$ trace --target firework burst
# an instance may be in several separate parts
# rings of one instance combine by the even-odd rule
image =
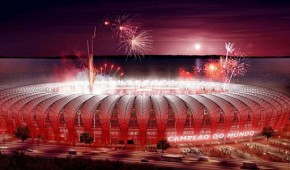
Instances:
[[[127,35],[123,36],[120,42],[120,46],[119,49],[124,49],[125,53],[130,56],[139,57],[140,60],[140,56],[144,56],[146,54],[153,52],[152,43],[152,38],[149,33],[149,31],[141,30],[140,32],[137,27],[135,30],[131,30]]]
[[[139,57],[142,56],[151,52],[153,52],[152,43],[152,37],[150,36],[149,31],[144,30],[141,28],[142,24],[138,22],[133,21],[138,15],[125,14],[123,15],[117,15],[110,20],[107,19],[103,21],[103,25],[106,27],[110,27],[113,34],[113,37],[118,38],[119,44],[119,50],[124,50],[124,54],[125,53],[129,56]]]
[[[234,57],[230,58],[229,57],[226,67],[223,68],[225,72],[226,75],[225,76],[224,82],[226,83],[230,83],[232,78],[235,77],[237,77],[244,76],[247,71],[246,67],[249,65],[244,62],[244,58],[239,57],[233,58]]]
[[[198,78],[201,71],[202,70],[198,67],[194,66],[192,66],[192,71],[189,71],[183,67],[180,67],[179,69],[179,73],[178,71],[179,75],[179,78],[184,79],[189,79]]]
[[[214,60],[207,62],[204,66],[204,71],[205,77],[212,80],[216,80],[219,81],[223,79],[225,74],[223,67],[222,67],[218,61]]]
[[[141,26],[141,24],[137,22],[133,22],[136,16],[133,16],[129,14],[124,14],[126,15],[117,15],[113,20],[112,27],[112,31],[114,36],[119,38],[120,39],[124,37],[125,36],[129,35],[131,31],[135,30],[136,28],[140,28]]]
[[[193,78],[193,74],[185,69],[186,68],[181,67],[180,69],[179,67],[179,77],[182,79],[192,79]]]
[[[227,67],[228,62],[229,54],[234,52],[235,51],[234,46],[236,44],[229,42],[227,43],[225,43],[226,53],[225,59],[223,62],[223,58],[221,58],[221,62],[220,60],[222,66],[225,67]]]

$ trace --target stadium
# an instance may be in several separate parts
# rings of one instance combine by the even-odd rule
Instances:
[[[110,80],[95,81],[93,92],[89,91],[88,83],[80,82],[54,83],[24,86],[0,91],[0,95],[1,127],[6,133],[13,134],[17,126],[24,125],[29,127],[32,139],[41,137],[45,140],[74,144],[79,142],[80,134],[87,131],[93,136],[95,145],[106,146],[110,145],[127,144],[139,146],[144,146],[157,143],[157,141],[164,138],[174,143],[205,141],[220,141],[252,137],[259,133],[266,126],[271,126],[276,131],[282,130],[289,120],[290,110],[290,98],[282,93],[268,89],[254,86],[235,84],[226,84],[214,82],[193,81],[139,80],[116,81]]]

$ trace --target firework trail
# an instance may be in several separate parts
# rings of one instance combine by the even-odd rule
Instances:
[[[119,66],[114,73],[113,75],[115,75],[119,72],[120,68]]]
[[[110,65],[106,63],[105,64],[101,66],[98,68],[96,68],[96,77],[111,78],[118,76],[122,76],[122,74],[125,74],[119,70],[121,70],[121,67],[120,66],[116,67],[116,65],[112,64]],[[109,67],[108,68],[108,69],[105,68]]]
[[[224,83],[230,83],[232,78],[235,77],[244,76],[247,71],[246,68],[248,65],[245,63],[243,58],[239,57],[235,58],[229,58],[228,61],[227,65],[224,69],[226,74],[225,78]]]
[[[137,27],[135,30],[130,30],[132,31],[128,32],[128,35],[122,37],[121,42],[120,40],[120,45],[119,49],[124,49],[125,53],[127,53],[127,55],[137,57],[143,56],[146,54],[153,52],[152,41],[153,43],[152,38],[149,33],[148,31],[143,30],[139,31]]]
[[[111,74],[112,70],[114,67],[113,63],[110,68],[109,75]]]
[[[88,60],[88,76],[90,92],[92,93],[93,91],[93,86],[96,74],[96,69],[94,67],[93,56],[94,58],[94,50],[93,52],[94,46],[94,40],[96,36],[96,28],[95,26],[94,33],[91,38],[91,43],[90,45],[89,40],[87,40],[87,44]],[[90,48],[91,45],[91,50]]]

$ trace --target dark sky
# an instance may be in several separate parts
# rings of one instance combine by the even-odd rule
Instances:
[[[60,55],[75,54],[86,50],[86,40],[89,39],[96,25],[98,29],[95,50],[95,55],[112,55],[123,54],[123,50],[118,50],[118,44],[109,31],[101,28],[104,19],[109,18],[117,14],[127,14],[138,15],[134,21],[142,23],[144,29],[150,30],[153,40],[154,54],[167,55],[167,54],[174,55],[224,54],[225,50],[224,46],[225,42],[234,42],[236,49],[248,56],[290,56],[290,2],[280,1],[236,0],[238,1],[215,0],[183,1],[185,0],[171,1],[145,1],[139,0],[131,1],[117,0],[113,1],[91,0],[18,0],[1,0],[0,5],[0,56],[53,56]],[[197,43],[202,47],[198,50],[194,47]]]

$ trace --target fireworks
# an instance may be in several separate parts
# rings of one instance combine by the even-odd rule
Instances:
[[[223,68],[225,72],[225,76],[224,81],[225,84],[230,82],[233,77],[237,77],[245,75],[246,71],[247,71],[246,68],[247,64],[245,63],[243,58],[239,57],[228,57],[229,53],[234,53],[232,52],[236,51],[234,47],[234,43],[232,43],[228,42],[230,43],[225,43],[225,47],[227,51],[226,56],[225,63],[223,63]],[[236,53],[237,56],[242,56],[240,52],[238,50]]]
[[[90,45],[89,40],[87,40],[87,44],[88,60],[88,77],[89,81],[90,91],[93,92],[93,87],[94,81],[96,74],[96,68],[95,70],[93,61],[94,53],[93,51],[94,47],[94,40],[96,36],[96,28],[95,26],[94,33],[91,38],[91,43]],[[90,48],[91,45],[91,50]]]
[[[137,29],[135,28],[140,28],[141,24],[133,21],[136,16],[132,16],[129,14],[125,14],[127,15],[117,15],[113,20],[112,27],[113,35],[118,38],[121,39],[123,38],[123,36],[129,35],[131,31]]]
[[[228,59],[227,65],[228,66],[224,68],[226,75],[224,82],[226,83],[230,83],[231,79],[234,77],[244,76],[247,71],[246,69],[247,65],[244,61],[243,63],[243,58],[242,58],[236,57],[238,58],[232,58]]]
[[[232,43],[228,42],[229,43],[225,43],[226,53],[226,55],[224,63],[223,64],[223,60],[221,57],[221,64],[223,67],[227,67],[226,66],[228,62],[228,57],[230,52],[231,54],[234,50],[234,45],[236,44]]]
[[[227,51],[226,57],[227,55],[228,57],[228,53],[232,53],[234,50],[233,46],[236,44],[232,43],[228,42],[230,43],[225,43],[225,47]]]
[[[137,28],[135,30],[131,30],[126,36],[123,36],[120,42],[120,49],[124,49],[124,50],[128,55],[132,56],[132,55],[136,57],[141,55],[142,56],[149,53],[153,51],[152,46],[152,39],[148,31],[141,30],[140,32]]]
[[[137,17],[129,14],[124,14],[126,15],[118,15],[112,19],[111,24],[107,19],[104,23],[105,26],[111,26],[112,34],[113,32],[113,37],[117,37],[119,42],[119,50],[124,50],[124,51],[128,56],[132,56],[136,57],[143,56],[146,54],[151,53],[153,52],[152,43],[152,38],[149,33],[149,31],[144,30],[141,28],[142,24],[132,21]]]
[[[192,71],[188,71],[184,68],[183,67],[179,68],[179,77],[182,79],[189,79],[198,78],[199,74],[201,71],[202,70],[198,67],[194,66],[192,67]]]
[[[204,65],[204,73],[206,77],[212,80],[215,80],[224,82],[226,85],[226,83],[230,83],[232,78],[235,77],[244,76],[247,71],[246,68],[248,65],[244,62],[244,58],[238,57],[232,57],[228,58],[226,63],[222,65],[221,65],[218,60],[212,60],[208,62]]]
[[[125,51],[128,55],[132,55],[137,56],[146,54],[148,52],[152,51],[152,45],[151,47],[152,42],[151,37],[147,31],[140,31],[138,27],[142,25],[141,24],[131,21],[136,17],[132,17],[128,14],[126,15],[117,15],[116,18],[111,21],[107,19],[103,21],[103,25],[112,29],[114,35],[119,37],[120,45],[120,49],[125,49]],[[106,64],[99,69],[95,68],[93,59],[94,57],[94,40],[96,36],[96,26],[94,32],[91,38],[91,40],[87,40],[87,52],[88,58],[87,60],[88,78],[91,93],[93,90],[94,82],[98,72],[101,76],[110,77],[112,73],[121,75],[122,77],[125,73],[119,73],[120,67],[114,70],[114,65],[108,66],[108,69]]]
[[[120,70],[122,70],[120,66],[117,66],[113,64],[110,65],[106,63],[102,65],[101,66],[96,68],[96,77],[99,78],[108,78],[117,77],[121,77],[125,74]]]
[[[223,79],[225,74],[224,70],[221,66],[218,61],[214,60],[207,62],[204,66],[204,73],[206,77],[207,78],[212,80],[216,80],[218,81]]]
[[[246,65],[241,58],[237,57],[229,57],[229,54],[234,52],[235,51],[234,47],[234,43],[225,43],[226,53],[225,60],[223,56],[220,58],[219,65],[217,60],[215,61],[211,61],[205,64],[204,68],[205,76],[210,79],[214,80],[223,81],[225,84],[230,82],[233,77],[243,76],[246,72],[246,68],[245,67]]]
[[[136,16],[128,15],[118,15],[112,20],[107,19],[102,21],[101,25],[107,28],[111,28],[114,36],[118,37],[119,43],[119,49],[123,49],[128,55],[133,55],[136,57],[142,55],[142,56],[153,51],[152,48],[152,39],[148,31],[144,30],[141,30],[141,24],[133,21]],[[85,77],[82,75],[87,74],[86,76],[89,86],[89,91],[92,93],[94,90],[94,84],[96,77],[107,78],[111,78],[117,76],[121,77],[125,75],[121,70],[121,68],[114,65],[109,65],[105,64],[99,68],[94,67],[94,41],[96,37],[96,26],[90,40],[87,40],[87,54],[86,61],[82,65],[86,67],[86,70],[80,71],[77,77]]]
[[[187,71],[183,68],[179,68],[179,77],[183,79],[192,79],[193,78],[193,74],[191,72]]]

